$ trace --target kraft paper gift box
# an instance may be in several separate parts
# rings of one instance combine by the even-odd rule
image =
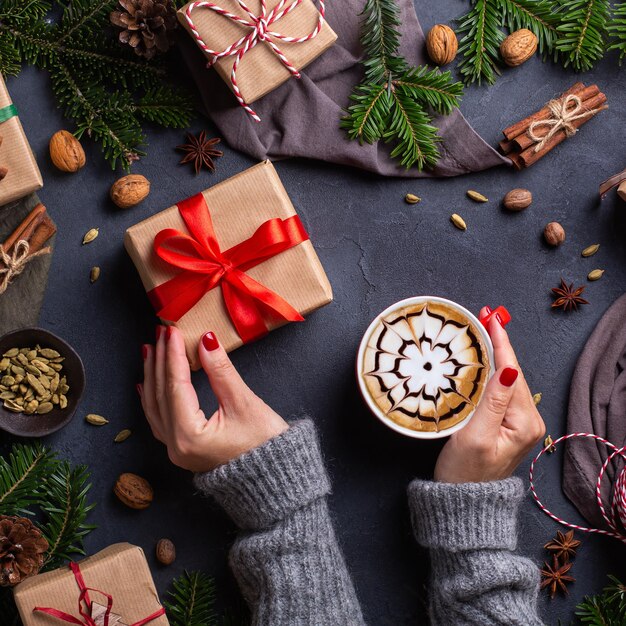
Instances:
[[[2,75],[0,75],[0,167],[7,167],[7,174],[0,182],[0,206],[21,198],[43,187],[43,181],[34,156],[19,119],[17,108],[13,104]]]
[[[162,609],[144,553],[141,548],[125,543],[112,545],[98,553],[79,562],[79,567],[86,586],[112,596],[112,614],[119,615],[123,624],[132,624],[150,616]],[[61,626],[67,623],[46,613],[32,611],[36,607],[55,609],[82,620],[79,610],[80,591],[75,574],[67,565],[56,570],[26,579],[14,588],[14,597],[24,626]],[[100,593],[89,591],[89,597],[92,602],[106,606],[107,598]],[[164,614],[148,622],[147,626],[169,626],[169,622]],[[83,611],[89,613],[89,608],[83,602]]]
[[[277,218],[284,220],[296,219],[296,212],[272,164],[268,161],[264,161],[202,192],[222,252],[249,239],[265,222]],[[263,261],[245,272],[248,276],[276,294],[303,316],[332,301],[332,289],[310,240],[306,240]],[[154,249],[155,236],[162,230],[170,228],[185,233],[189,232],[176,205],[129,228],[125,236],[125,246],[138,270],[145,289],[149,293],[181,272],[157,256]],[[235,327],[225,304],[222,286],[218,285],[205,292],[197,304],[174,323],[184,334],[187,355],[193,370],[200,367],[197,354],[198,343],[204,333],[214,331],[227,352],[244,344]],[[274,319],[270,317],[265,320],[268,331],[284,324],[286,320]],[[172,320],[162,319],[167,324]]]
[[[266,42],[261,41],[242,56],[236,75],[237,84],[244,100],[249,104],[265,95],[293,76]],[[221,52],[249,33],[250,29],[205,7],[201,6],[193,9],[190,15],[194,25],[204,43],[212,50]],[[298,70],[302,69],[336,42],[337,36],[325,20],[322,28],[314,38],[302,43],[289,43],[276,39],[275,43],[291,64]],[[296,8],[270,25],[267,29],[284,35],[299,38],[306,36],[316,28],[320,14],[311,0],[303,0]],[[231,73],[236,56],[227,56],[218,60],[213,67],[232,90]],[[236,0],[216,0],[215,4],[228,11],[247,20],[251,19]],[[178,19],[196,42],[196,38],[186,17],[188,7],[194,3],[190,2],[178,11]],[[261,0],[246,0],[246,4],[257,17],[261,12]],[[280,0],[267,0],[268,13],[278,4]],[[293,0],[286,0],[285,8],[291,4]],[[204,52],[208,59],[212,61],[212,56]]]

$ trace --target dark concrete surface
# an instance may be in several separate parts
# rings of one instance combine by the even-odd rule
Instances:
[[[582,80],[601,84],[612,107],[585,126],[578,135],[522,174],[503,168],[452,180],[413,181],[384,179],[350,169],[303,161],[280,162],[275,165],[311,236],[334,288],[335,302],[310,316],[306,323],[290,325],[231,355],[249,385],[285,417],[309,414],[318,425],[334,486],[330,509],[369,624],[386,625],[425,623],[428,560],[411,539],[405,491],[412,476],[430,477],[440,444],[406,440],[378,423],[359,400],[352,370],[358,340],[372,317],[395,300],[418,293],[447,296],[477,312],[483,304],[505,304],[513,315],[510,334],[533,391],[544,392],[540,409],[553,437],[565,432],[569,383],[578,354],[603,312],[626,289],[626,207],[612,195],[600,205],[597,198],[598,182],[624,167],[625,73],[610,56]],[[140,206],[124,211],[111,206],[107,191],[115,178],[95,147],[86,142],[88,165],[76,175],[65,175],[52,168],[46,148],[53,131],[69,126],[55,105],[47,75],[31,68],[7,82],[46,180],[41,197],[60,228],[40,324],[69,340],[86,361],[87,388],[76,418],[67,428],[47,440],[60,454],[92,468],[92,498],[99,504],[90,519],[99,526],[86,540],[89,553],[115,542],[128,540],[146,549],[160,591],[183,569],[200,569],[215,575],[228,604],[236,597],[225,561],[234,530],[228,520],[208,502],[194,496],[189,474],[171,467],[162,446],[153,440],[144,420],[134,387],[141,377],[140,345],[153,339],[155,319],[136,272],[121,242],[126,227],[253,164],[227,147],[214,175],[179,167],[175,147],[183,137],[180,131],[149,130],[148,155],[132,169],[152,181],[151,195]],[[461,108],[487,142],[495,146],[503,127],[533,111],[577,80],[574,74],[533,57],[525,66],[506,72],[493,88],[468,88]],[[541,612],[548,624],[568,624],[582,595],[599,591],[610,573],[624,576],[625,547],[614,540],[586,537],[572,572],[577,579],[569,598],[550,601],[541,595]],[[539,511],[528,496],[522,508],[520,551],[539,562],[545,556],[542,546],[559,528]],[[550,290],[563,277],[580,285],[594,266],[607,270],[604,279],[587,285],[586,295],[592,304],[569,316],[550,311]],[[146,476],[156,488],[155,503],[142,513],[124,508],[111,494],[116,476],[126,470]],[[572,520],[579,519],[561,494],[559,455],[552,456],[538,469],[539,488],[553,508]],[[466,3],[447,0],[420,4],[417,12],[425,29],[460,15]],[[527,211],[514,215],[503,212],[498,203],[507,190],[520,186],[531,189],[536,200]],[[153,556],[154,543],[165,535],[177,545],[178,559],[169,569],[158,566]],[[560,220],[567,233],[567,243],[557,250],[546,248],[540,236],[545,223]],[[104,414],[112,423],[105,428],[90,428],[81,418],[91,412]],[[199,372],[194,379],[207,410],[214,405],[205,377]],[[464,196],[469,187],[488,195],[489,204],[474,204]],[[467,232],[456,231],[447,218],[456,211],[469,223]],[[91,227],[100,227],[100,237],[88,246],[81,246],[82,235]],[[581,259],[580,250],[595,241],[603,246],[593,259]],[[114,434],[127,426],[135,433],[126,443],[113,444]],[[100,280],[91,286],[88,271],[96,264],[103,268]],[[402,199],[409,190],[424,199],[411,207]],[[207,121],[198,118],[192,130],[213,129]],[[526,479],[528,460],[518,470]]]

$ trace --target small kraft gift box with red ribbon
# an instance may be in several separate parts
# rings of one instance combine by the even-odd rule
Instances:
[[[102,551],[77,563],[72,563],[59,569],[26,579],[14,588],[14,598],[24,626],[63,626],[69,624],[80,626],[169,626],[169,622],[162,607],[144,554],[141,548],[125,543],[110,546]]]
[[[178,11],[178,19],[207,57],[209,66],[213,66],[234,93],[237,100],[256,121],[261,121],[249,105],[292,77],[300,78],[299,71],[330,47],[338,38],[325,20],[324,0],[319,0],[319,11],[310,0],[197,0],[187,4]]]
[[[137,268],[149,298],[163,322],[176,325],[184,335],[187,355],[193,369],[199,369],[198,343],[204,332],[214,331],[224,348],[229,351],[263,336],[273,329],[289,322],[303,321],[303,316],[332,301],[332,289],[310,240],[272,164],[264,161],[129,228],[125,236],[125,246]]]

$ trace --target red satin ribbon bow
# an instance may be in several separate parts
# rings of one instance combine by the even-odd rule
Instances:
[[[309,239],[308,235],[297,215],[284,219],[276,218],[265,221],[250,238],[222,252],[213,227],[209,210],[203,195],[198,194],[177,204],[180,213],[191,235],[172,229],[164,229],[157,234],[154,241],[154,252],[167,263],[183,271],[171,279],[151,290],[148,295],[160,319],[176,322],[186,313],[210,290],[221,284],[225,306],[236,330],[245,344],[268,334],[267,317],[287,321],[303,321],[303,317],[280,296],[246,274],[247,270]]]
[[[87,587],[79,567],[77,563],[71,562],[69,565],[73,573],[80,591],[78,606],[78,610],[83,620],[79,619],[69,614],[54,608],[49,608],[35,607],[32,612],[41,612],[57,618],[65,622],[79,626],[97,626],[91,615],[91,601],[89,595],[89,591],[93,591],[103,595],[107,598],[107,609],[104,616],[104,626],[109,626],[109,618],[113,604],[113,600],[112,596],[96,589]],[[148,617],[128,625],[130,626],[143,626],[165,614],[165,610],[162,606],[161,608]],[[88,613],[84,612],[83,607],[87,607]]]

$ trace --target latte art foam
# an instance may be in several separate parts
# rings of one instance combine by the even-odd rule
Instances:
[[[367,388],[374,401],[391,420],[412,430],[438,431],[449,428],[466,418],[474,409],[481,395],[489,374],[489,363],[486,349],[480,334],[472,322],[456,309],[437,302],[429,302],[403,308],[388,314],[372,332],[364,354],[363,371]]]

